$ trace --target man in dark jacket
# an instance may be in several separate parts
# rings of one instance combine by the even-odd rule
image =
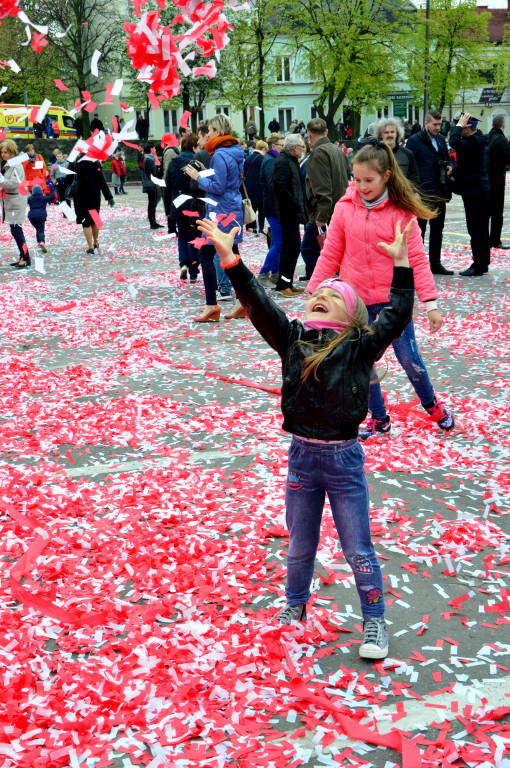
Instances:
[[[258,277],[259,282],[265,287],[274,288],[279,278],[279,274],[282,239],[282,231],[276,208],[273,185],[273,167],[276,159],[284,147],[284,135],[279,133],[272,133],[266,138],[269,148],[262,162],[260,170],[260,183],[262,188],[264,213],[270,229],[271,237],[268,241],[269,249]]]
[[[434,198],[433,207],[439,210],[438,216],[430,221],[429,252],[429,259],[432,273],[438,275],[452,275],[453,271],[445,268],[441,262],[442,240],[446,209],[446,202],[451,196],[449,189],[448,178],[452,174],[453,163],[448,151],[444,137],[439,133],[441,122],[441,113],[437,110],[432,110],[425,115],[424,130],[410,137],[406,144],[406,148],[414,154],[418,168],[421,189],[425,197],[430,196]],[[428,220],[417,219],[424,239]]]
[[[282,296],[291,297],[304,292],[303,289],[293,287],[293,279],[297,261],[300,251],[301,241],[299,225],[306,222],[303,193],[299,165],[299,160],[305,147],[301,134],[286,134],[283,150],[275,160],[273,168],[273,189],[278,217],[282,228],[282,244],[279,277],[275,288]]]
[[[487,168],[490,186],[489,201],[490,233],[490,247],[510,249],[510,245],[504,246],[501,242],[501,234],[503,222],[503,216],[506,176],[507,167],[510,166],[510,144],[504,134],[505,126],[505,116],[500,114],[493,117],[492,128],[488,135],[487,162]]]
[[[490,260],[489,229],[489,181],[486,165],[486,154],[488,139],[477,127],[479,121],[468,113],[463,113],[450,134],[450,145],[457,155],[455,190],[463,197],[467,228],[471,239],[472,265],[458,274],[469,277],[479,277],[488,271]]]
[[[93,134],[95,130],[103,131],[104,133],[104,126],[102,122],[99,118],[98,113],[94,113],[94,117],[90,124],[89,129],[90,129],[90,133]]]
[[[268,130],[272,133],[278,133],[280,130],[280,125],[276,117],[274,117],[270,122],[268,125]]]
[[[322,118],[316,118],[309,121],[307,125],[307,133],[311,152],[306,165],[306,210],[308,218],[301,246],[301,254],[306,266],[307,276],[311,277],[320,253],[320,248],[318,238],[326,229],[332,216],[334,208],[339,199],[345,194],[348,184],[346,161],[344,151],[329,141],[326,123]]]
[[[421,130],[421,125],[420,125],[418,120],[416,118],[411,128],[411,135],[413,135],[420,132]]]
[[[141,141],[148,141],[149,128],[149,124],[147,119],[143,117],[142,113],[138,113],[137,120],[135,125],[135,129]]]

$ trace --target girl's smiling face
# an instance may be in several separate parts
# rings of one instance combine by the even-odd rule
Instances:
[[[360,195],[368,202],[372,202],[378,199],[384,193],[386,186],[391,174],[389,170],[382,174],[373,166],[366,163],[359,163],[353,162],[353,170],[355,185]]]
[[[311,296],[306,303],[304,316],[305,322],[312,320],[330,321],[344,324],[348,324],[350,320],[346,310],[346,306],[343,297],[338,291],[326,286],[318,288]]]

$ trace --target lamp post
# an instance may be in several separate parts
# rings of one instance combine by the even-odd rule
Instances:
[[[425,78],[424,101],[424,118],[428,111],[429,107],[429,92],[430,70],[430,22],[431,0],[426,0],[426,34],[425,57]]]

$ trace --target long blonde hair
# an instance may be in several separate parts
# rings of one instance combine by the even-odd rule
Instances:
[[[428,207],[417,194],[415,189],[403,174],[394,158],[393,150],[384,142],[378,141],[363,146],[353,160],[352,165],[365,164],[370,166],[383,176],[389,170],[390,176],[387,183],[388,195],[390,199],[398,208],[408,211],[422,219],[431,219],[436,217],[439,212]]]
[[[354,313],[350,318],[350,321],[343,331],[324,344],[320,345],[314,345],[316,348],[312,354],[304,358],[304,367],[300,377],[304,383],[312,373],[316,381],[319,381],[318,374],[318,369],[321,364],[330,353],[354,331],[357,331],[357,336],[351,340],[355,341],[359,339],[363,331],[372,332],[368,325],[368,312],[366,307],[360,297],[356,295],[357,301]],[[310,345],[310,342],[300,340],[298,343]]]

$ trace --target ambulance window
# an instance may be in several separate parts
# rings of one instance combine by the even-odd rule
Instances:
[[[72,118],[69,116],[63,116],[62,118],[64,126],[67,128],[73,128],[73,118]]]

